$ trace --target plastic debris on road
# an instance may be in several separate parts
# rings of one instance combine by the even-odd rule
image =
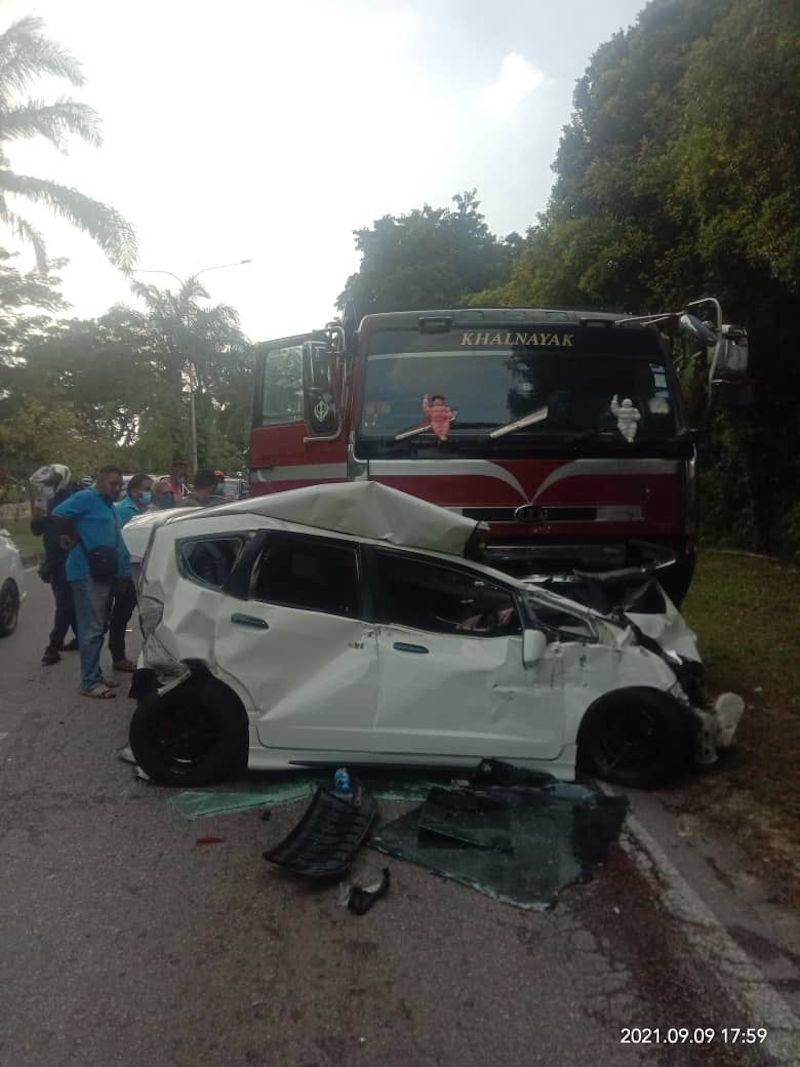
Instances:
[[[602,795],[582,786],[565,784],[538,774],[525,781],[526,772],[492,761],[484,761],[473,780],[473,789],[457,789],[455,800],[445,801],[442,790],[434,790],[428,803],[379,828],[370,846],[384,853],[427,867],[430,871],[474,888],[497,900],[523,908],[544,910],[554,904],[559,892],[569,885],[591,879],[595,865],[604,861],[610,844],[617,839],[627,811],[627,798]],[[464,795],[472,792],[478,799],[474,805],[464,801]],[[491,798],[492,804],[484,803],[483,796]]]
[[[349,869],[356,853],[368,835],[377,812],[377,804],[373,796],[365,791],[360,784],[353,783],[353,791],[345,796],[329,787],[321,786],[316,790],[313,800],[300,821],[283,841],[264,852],[264,858],[290,872],[307,878],[328,880],[341,878]]]
[[[350,886],[347,901],[348,910],[358,915],[366,914],[377,901],[387,893],[390,886],[390,870],[385,866],[382,870],[382,876],[379,882],[365,887],[354,885]]]

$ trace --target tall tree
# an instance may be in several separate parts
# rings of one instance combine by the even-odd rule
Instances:
[[[33,246],[41,269],[46,263],[45,241],[40,231],[18,212],[16,202],[22,200],[45,205],[93,238],[113,264],[127,270],[135,263],[137,251],[134,229],[115,209],[76,190],[44,178],[20,174],[13,170],[8,154],[9,146],[15,141],[41,136],[63,151],[72,135],[94,146],[101,143],[98,115],[91,107],[64,96],[49,103],[29,96],[28,89],[41,78],[61,78],[77,87],[85,84],[79,61],[45,36],[41,19],[28,16],[15,21],[0,37],[0,219],[17,237]]]
[[[643,311],[679,306],[693,297],[714,293],[731,319],[749,325],[758,388],[756,406],[734,424],[719,416],[714,423],[713,465],[706,468],[706,531],[764,551],[800,551],[800,511],[795,490],[800,474],[800,362],[795,358],[796,324],[800,315],[800,123],[800,7],[795,0],[654,0],[642,10],[636,26],[601,46],[575,90],[573,117],[565,129],[554,167],[556,178],[549,207],[530,231],[505,283],[472,296],[472,302],[607,305]]]
[[[375,221],[372,227],[355,231],[356,247],[363,257],[359,270],[349,278],[336,304],[341,310],[349,300],[353,302],[359,315],[373,312],[455,306],[461,303],[465,294],[499,281],[504,277],[521,239],[514,233],[503,241],[490,232],[480,211],[475,189],[452,197],[456,209],[424,207],[400,216],[386,216]]]

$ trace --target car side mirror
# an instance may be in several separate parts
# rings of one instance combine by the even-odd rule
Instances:
[[[536,630],[526,629],[523,634],[523,664],[526,668],[535,666],[544,655],[547,644],[547,640],[545,634],[540,630]]]

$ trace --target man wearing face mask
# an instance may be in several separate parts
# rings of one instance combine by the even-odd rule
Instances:
[[[136,605],[136,592],[133,577],[118,578],[114,583],[113,596],[109,630],[109,645],[114,669],[118,671],[131,672],[135,669],[135,664],[126,656],[125,639],[126,630]],[[128,522],[147,511],[152,501],[153,480],[147,474],[134,474],[127,484],[127,495],[114,505],[120,528],[124,527]],[[124,541],[120,538],[120,552],[130,560]]]
[[[122,472],[116,466],[105,466],[99,470],[94,487],[73,494],[52,511],[60,528],[62,547],[69,550],[66,563],[66,576],[72,588],[77,623],[81,666],[81,690],[83,694],[96,699],[110,699],[116,696],[115,683],[108,683],[103,677],[100,665],[100,659],[115,579],[130,578],[130,561],[120,538],[118,517],[113,505],[122,488]]]

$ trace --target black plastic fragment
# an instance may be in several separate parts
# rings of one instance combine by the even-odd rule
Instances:
[[[319,786],[303,817],[284,840],[264,853],[265,859],[297,875],[315,879],[340,879],[348,870],[356,853],[366,839],[377,811],[377,804],[373,796],[365,791],[358,783],[354,783],[352,795],[343,798],[326,786]]]
[[[390,869],[385,866],[382,870],[382,878],[376,887],[362,887],[355,885],[351,887],[347,903],[348,910],[358,915],[362,915],[369,911],[376,901],[387,893],[390,885]]]
[[[503,761],[494,759],[483,759],[470,778],[470,783],[473,788],[482,788],[497,786],[505,788],[519,786],[536,789],[556,784],[559,780],[548,773],[518,767]]]

